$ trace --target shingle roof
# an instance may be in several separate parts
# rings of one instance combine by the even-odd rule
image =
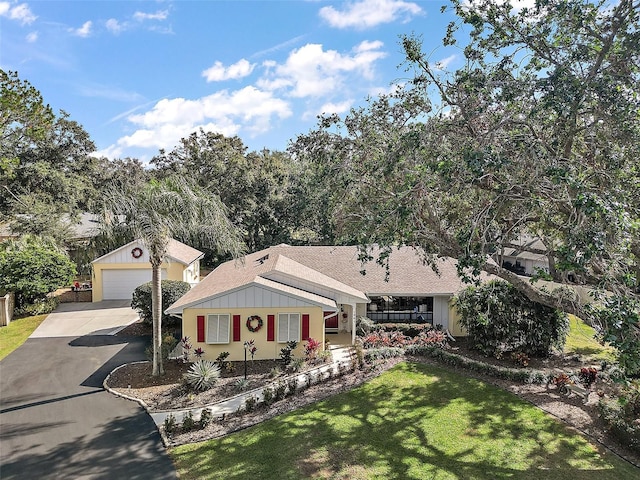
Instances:
[[[189,265],[196,260],[202,257],[204,253],[198,250],[178,241],[174,239],[171,239],[168,245],[167,251],[167,255],[173,259],[185,265]]]
[[[229,261],[219,266],[191,290],[171,306],[169,310],[175,312],[185,307],[253,282],[258,278],[266,278],[273,277],[276,271],[333,289],[362,298],[362,292],[369,296],[376,295],[414,296],[425,295],[453,295],[465,286],[457,275],[456,260],[449,258],[437,260],[438,273],[423,263],[415,250],[407,246],[393,250],[389,258],[389,275],[384,267],[372,262],[362,265],[358,258],[358,248],[354,246],[291,246],[282,244],[246,256],[243,261]],[[377,251],[372,251],[373,258],[377,258]]]

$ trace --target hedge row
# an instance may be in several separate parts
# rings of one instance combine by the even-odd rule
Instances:
[[[418,346],[412,345],[405,349],[406,354],[433,358],[447,365],[458,367],[499,378],[525,383],[537,384],[548,383],[554,375],[530,369],[517,369],[498,366],[475,360],[453,353],[447,351],[437,347],[423,346]]]

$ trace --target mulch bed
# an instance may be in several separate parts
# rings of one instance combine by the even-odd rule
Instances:
[[[598,379],[587,401],[576,395],[560,395],[553,385],[520,384],[440,364],[434,360],[422,357],[407,357],[408,361],[430,364],[458,372],[504,389],[535,405],[586,435],[596,442],[640,467],[640,453],[622,445],[609,435],[605,426],[599,415],[597,389],[610,395],[615,393],[615,386]],[[201,407],[237,394],[236,382],[243,377],[243,362],[233,362],[236,371],[223,373],[215,388],[209,391],[196,394],[183,385],[182,378],[188,366],[180,361],[167,361],[165,365],[165,376],[152,378],[150,363],[128,365],[115,372],[110,378],[109,385],[116,390],[144,401],[153,410],[163,410]],[[253,412],[227,416],[223,421],[214,422],[205,429],[174,435],[171,440],[172,446],[219,437],[353,388],[380,374],[405,359],[401,358],[379,362],[373,369],[353,371],[305,389],[303,394],[292,396],[273,404],[268,408],[259,408]],[[528,368],[558,373],[575,371],[586,365],[576,356],[554,355],[547,359],[531,359]],[[249,389],[262,387],[278,378],[270,375],[271,370],[280,364],[275,361],[249,361],[248,373]],[[485,356],[473,350],[464,338],[451,344],[452,351],[469,358],[504,367],[517,368],[516,362],[509,358],[497,359]],[[151,335],[150,327],[138,322],[123,330],[119,335]]]

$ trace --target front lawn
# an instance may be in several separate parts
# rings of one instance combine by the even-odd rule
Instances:
[[[529,479],[631,479],[640,477],[640,470],[611,454],[600,452],[583,438],[534,406],[509,393],[484,383],[436,367],[412,363],[402,363],[363,386],[286,415],[280,416],[225,438],[177,447],[171,451],[181,479],[305,479],[312,478],[369,479],[497,479],[506,478]]]
[[[611,347],[602,345],[594,338],[596,331],[580,319],[573,315],[569,315],[570,329],[566,341],[564,349],[565,353],[570,354],[578,354],[585,358],[586,361],[595,362],[599,362],[606,361],[610,363],[615,361],[615,350]]]
[[[0,328],[0,361],[7,356],[14,350],[24,343],[31,334],[42,322],[47,316],[46,314],[17,319],[12,321],[8,326]]]

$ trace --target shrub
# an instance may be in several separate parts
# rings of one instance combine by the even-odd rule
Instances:
[[[175,416],[173,414],[169,414],[165,419],[163,423],[164,431],[169,435],[173,434],[176,430],[177,424]]]
[[[288,369],[292,371],[293,372],[298,372],[304,368],[305,364],[305,359],[300,357],[301,358],[293,358],[290,363],[288,367]]]
[[[278,382],[275,386],[274,392],[275,400],[280,400],[284,398],[285,398],[286,394],[287,388],[286,384],[283,382]]]
[[[376,327],[376,323],[367,317],[361,316],[356,318],[356,335],[363,336],[373,331]]]
[[[56,309],[60,302],[58,297],[47,297],[45,298],[36,300],[32,303],[23,305],[23,306],[15,310],[15,317],[31,316],[48,314],[52,312]]]
[[[392,358],[396,357],[400,357],[404,355],[404,349],[396,347],[384,347],[380,348],[368,349],[365,353],[365,359],[368,363],[376,360]]]
[[[281,367],[276,366],[270,369],[269,376],[270,378],[274,378],[280,376],[282,372],[280,368]]]
[[[163,338],[161,348],[161,353],[163,361],[168,360],[170,354],[175,348],[178,342],[172,335],[165,335]],[[145,350],[145,354],[148,360],[152,362],[153,354],[153,346],[149,345]]]
[[[470,359],[461,355],[451,353],[444,349],[432,346],[426,346],[412,345],[405,348],[405,353],[409,355],[424,356],[438,360],[444,364],[469,370],[499,378],[524,383],[540,384],[549,382],[552,377],[548,374],[541,371],[526,369],[507,368],[486,363]]]
[[[238,378],[235,383],[234,386],[236,390],[240,391],[244,391],[248,388],[249,384],[248,380],[244,378]]]
[[[333,360],[333,356],[330,350],[323,350],[318,353],[317,360],[321,362],[322,363],[329,363]]]
[[[404,335],[408,337],[413,338],[417,336],[426,331],[432,330],[431,324],[405,323],[381,323],[377,325],[378,329],[381,329],[388,332],[393,331],[399,331]]]
[[[597,369],[593,367],[582,367],[579,373],[578,377],[580,381],[586,389],[590,389],[593,384],[596,380],[597,376]]]
[[[297,346],[298,342],[294,341],[288,341],[285,348],[280,349],[280,359],[284,367],[288,367],[291,362],[293,357],[292,353]]]
[[[468,287],[455,298],[455,305],[460,315],[460,322],[468,331],[469,337],[474,347],[487,355],[498,356],[507,351],[515,351],[534,356],[548,356],[553,348],[561,349],[564,344],[569,325],[567,316],[559,311],[531,301],[507,282],[495,280],[477,287]]]
[[[46,295],[59,288],[70,284],[76,274],[76,266],[69,258],[67,254],[58,247],[54,241],[31,235],[25,235],[17,240],[9,240],[0,244],[0,277],[2,281],[2,288],[7,291],[15,293],[15,307],[17,311],[22,311],[29,316],[33,313],[22,310],[28,305],[45,299]]]
[[[395,330],[391,331],[377,330],[366,335],[361,339],[364,349],[386,347],[402,347],[409,343],[409,338],[404,335],[399,331]]]
[[[601,416],[608,425],[613,435],[617,438],[624,444],[628,445],[632,448],[640,448],[640,388],[636,387],[627,387],[621,394],[618,399],[601,399],[598,405],[600,410]]]
[[[200,419],[199,423],[201,428],[205,428],[212,423],[213,419],[212,409],[208,408],[204,408],[201,412]]]
[[[196,427],[196,423],[193,417],[193,413],[190,409],[183,417],[182,428],[183,431],[190,431],[192,430]]]
[[[215,362],[208,360],[199,360],[192,364],[189,370],[185,375],[188,384],[197,390],[204,391],[212,388],[220,377],[220,368]]]
[[[270,387],[267,387],[262,390],[263,400],[264,404],[267,406],[271,405],[274,402],[275,394],[274,390]]]
[[[313,362],[316,358],[319,349],[321,345],[320,342],[312,338],[308,338],[306,344],[304,348],[305,359],[309,362]]]
[[[219,367],[222,370],[228,370],[231,363],[226,360],[229,357],[230,353],[228,352],[221,352],[216,358],[215,362]]]
[[[150,281],[139,286],[134,290],[131,305],[139,314],[141,319],[148,324],[152,324],[152,287]],[[167,308],[190,290],[190,285],[186,282],[174,280],[161,280],[162,298],[162,312],[164,312]],[[161,321],[163,325],[172,326],[180,325],[180,319],[176,317],[163,313]]]
[[[298,386],[298,381],[296,376],[289,378],[287,382],[287,395],[290,396],[294,395],[296,393]]]
[[[245,409],[247,412],[251,412],[255,410],[257,406],[257,401],[256,397],[251,395],[252,396],[248,396],[245,400]]]

